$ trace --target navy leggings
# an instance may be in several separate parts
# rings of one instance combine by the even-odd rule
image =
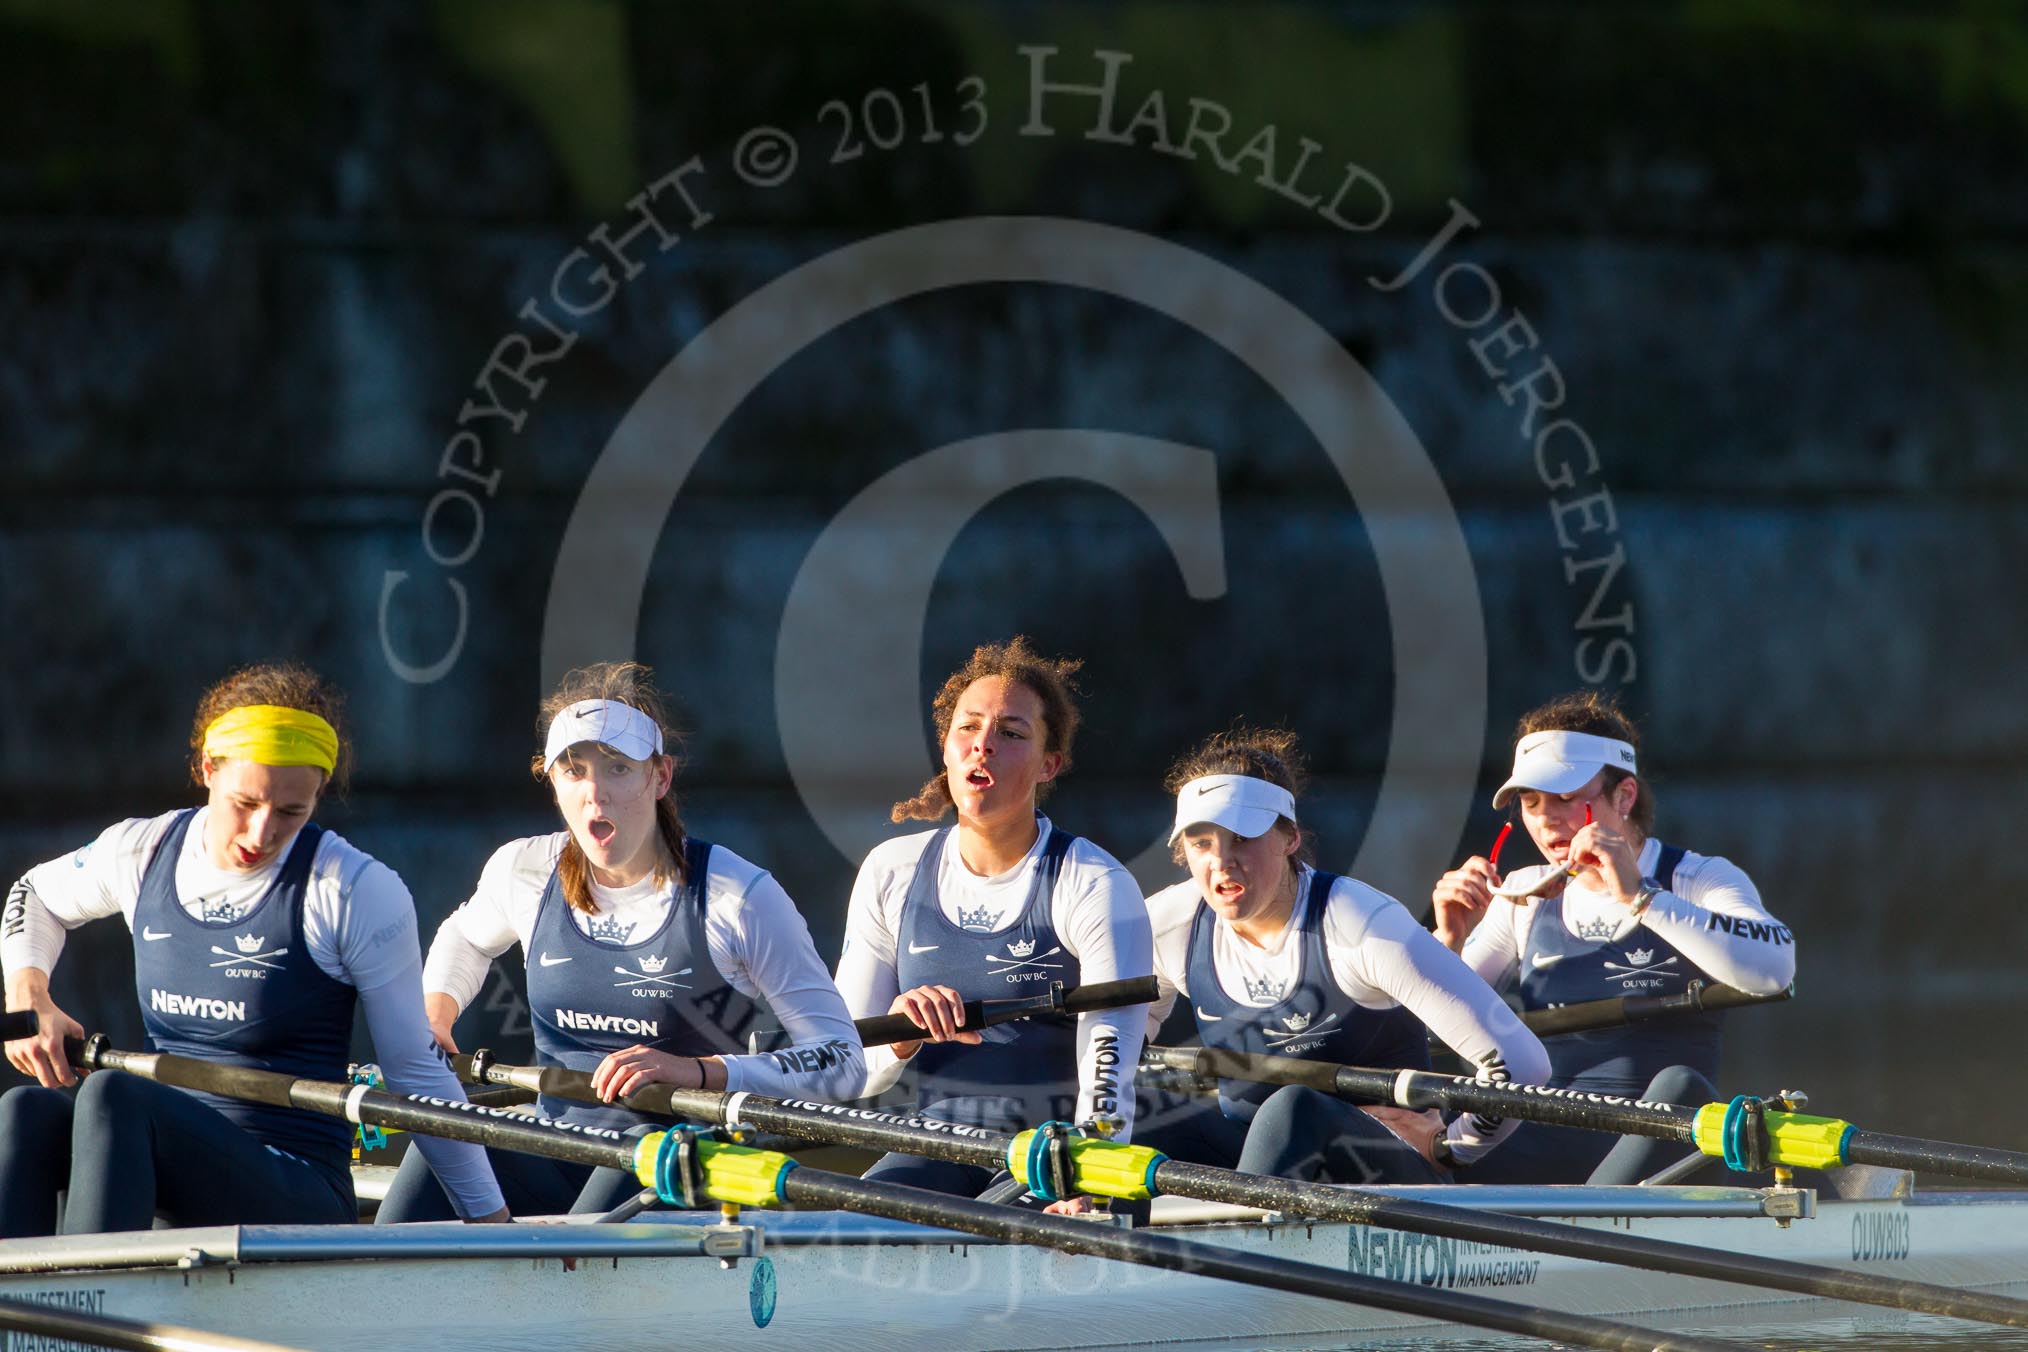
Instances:
[[[486,1155],[512,1216],[598,1213],[609,1211],[641,1192],[642,1185],[625,1171],[488,1148]],[[419,1150],[408,1150],[376,1215],[376,1223],[453,1220],[459,1218],[448,1196]]]
[[[62,1232],[72,1234],[150,1229],[159,1210],[180,1226],[283,1223],[347,1223],[358,1218],[348,1173],[323,1169],[273,1150],[185,1091],[124,1073],[100,1070],[87,1076],[75,1095],[38,1087],[17,1087],[0,1096],[0,1238],[36,1237],[56,1233],[58,1193],[68,1189]]]
[[[1270,1176],[1339,1184],[1429,1184],[1444,1181],[1432,1165],[1378,1121],[1355,1105],[1304,1087],[1285,1086],[1263,1101],[1250,1123],[1226,1117],[1215,1100],[1159,1100],[1146,1123],[1136,1125],[1135,1143],[1153,1146],[1174,1158]]]
[[[1694,1152],[1695,1147],[1638,1135],[1616,1136],[1610,1133],[1524,1122],[1495,1149],[1460,1173],[1463,1180],[1475,1183],[1547,1184],[1552,1183],[1635,1184]],[[1688,1066],[1666,1067],[1640,1092],[1631,1096],[1651,1102],[1693,1105],[1714,1101],[1718,1092],[1704,1075]],[[1747,1183],[1743,1176],[1733,1175],[1734,1180]]]

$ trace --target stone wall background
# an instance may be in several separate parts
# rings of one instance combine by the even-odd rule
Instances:
[[[352,794],[324,816],[407,878],[429,934],[497,843],[552,821],[527,771],[548,580],[572,505],[601,446],[652,376],[718,315],[797,264],[879,231],[983,213],[1067,215],[1151,233],[1223,260],[1299,306],[1367,367],[1433,458],[1471,549],[1489,650],[1488,788],[1519,709],[1574,683],[1584,587],[1567,580],[1551,502],[1510,407],[1423,285],[1378,292],[1461,202],[1482,222],[1451,255],[1483,265],[1534,326],[1598,452],[1628,561],[1606,610],[1632,603],[1637,670],[1615,683],[1644,722],[1667,837],[1742,861],[1801,940],[1800,999],[1736,1017],[1728,1070],[1741,1089],[1793,1084],[1866,1125],[2023,1147],[2019,1093],[1988,1072],[1990,1047],[2028,1015],[2015,831],[2028,813],[2028,712],[2015,677],[2028,657],[2028,463],[2019,436],[2028,335],[2028,29],[1974,3],[1872,13],[1701,2],[1606,15],[1583,7],[829,4],[746,9],[566,0],[291,6],[0,0],[0,628],[0,872],[75,849],[109,820],[195,801],[180,772],[191,702],[225,668],[279,655],[312,661],[350,689],[361,754]],[[819,834],[788,779],[774,710],[774,639],[788,588],[817,533],[866,484],[931,447],[1012,427],[1099,427],[1179,440],[1217,453],[1229,595],[1193,602],[1149,521],[1117,496],[1063,481],[1010,494],[971,522],[940,574],[925,639],[924,695],[972,643],[1020,629],[1088,660],[1088,730],[1053,813],[1128,858],[1161,832],[1160,769],[1194,738],[1239,716],[1293,722],[1312,748],[1320,860],[1344,868],[1359,848],[1384,766],[1394,679],[1368,528],[1299,422],[1241,365],[1175,323],[1088,293],[1020,285],[925,296],[869,315],[799,353],[734,414],[687,481],[658,546],[639,637],[695,730],[684,780],[691,826],[774,869],[834,957],[853,866]],[[632,280],[558,364],[519,434],[486,440],[499,483],[470,563],[470,643],[444,681],[407,685],[382,656],[377,609],[388,569],[431,577],[418,530],[473,377],[566,253],[691,154],[722,167],[743,129],[765,120],[800,130],[804,169],[771,192],[710,171],[712,223]],[[1159,87],[1179,125],[1193,95],[1367,167],[1393,194],[1385,226],[1348,234],[1215,164],[1083,139],[1084,104],[1051,103],[1052,137],[1024,137],[1028,42],[1057,46],[1063,79],[1096,77],[1098,48],[1131,52],[1123,114]],[[987,83],[988,132],[970,147],[919,144],[830,166],[826,99],[954,87],[969,74]],[[70,1009],[135,1040],[125,935],[109,924],[78,933],[58,977]],[[1439,865],[1485,845],[1497,825],[1481,794]],[[525,1028],[496,976],[485,1038],[511,1049]],[[420,653],[448,631],[445,610],[409,612],[394,638]],[[912,790],[914,779],[855,786],[870,811]]]

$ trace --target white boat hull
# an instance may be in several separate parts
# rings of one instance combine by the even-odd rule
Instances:
[[[661,1222],[615,1226],[246,1227],[0,1244],[0,1296],[139,1320],[172,1323],[314,1349],[540,1350],[651,1347],[885,1349],[920,1347],[938,1352],[1357,1337],[1429,1324],[1402,1316],[1179,1274],[823,1213],[754,1217],[767,1232],[759,1255],[724,1266],[711,1248],[752,1242],[739,1231]],[[1561,1310],[1618,1317],[1666,1329],[1811,1318],[1860,1308],[1746,1287],[1338,1223],[1263,1222],[1259,1218],[1165,1230],[1251,1252]],[[1757,1194],[1730,1189],[1637,1190],[1642,1201],[1666,1191],[1684,1214],[1571,1216],[1583,1227],[1987,1290],[2028,1282],[2028,1195],[2000,1194],[1822,1203],[1819,1216],[1788,1225],[1743,1213]],[[1533,1214],[1624,1208],[1636,1189],[1448,1189],[1445,1201],[1486,1192],[1555,1198],[1556,1204],[1500,1206]]]

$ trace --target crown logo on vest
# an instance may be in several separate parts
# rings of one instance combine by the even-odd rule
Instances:
[[[611,917],[600,918],[596,917],[591,920],[589,931],[590,937],[597,941],[616,944],[624,943],[635,927],[634,923],[622,923]]]
[[[1576,929],[1577,936],[1584,939],[1603,940],[1610,940],[1618,927],[1616,922],[1611,917],[1602,917],[1595,921],[1581,922]]]
[[[1027,958],[1035,951],[1036,941],[1032,939],[1024,940],[1010,941],[1008,945],[1008,951],[1014,958]]]
[[[1637,966],[1644,966],[1653,960],[1656,951],[1652,949],[1635,949],[1627,953],[1628,961]]]
[[[665,967],[668,960],[666,956],[644,956],[639,959],[639,967],[642,972],[650,974],[660,973]]]
[[[1249,1000],[1262,1001],[1279,1000],[1285,992],[1285,982],[1274,977],[1263,977],[1258,981],[1242,976]]]
[[[1312,1021],[1313,1015],[1306,1013],[1292,1013],[1287,1017],[1285,1022],[1288,1030],[1292,1032],[1300,1032],[1306,1029]]]
[[[221,898],[201,902],[201,918],[208,923],[229,922],[237,919],[245,909],[241,904]]]
[[[966,911],[961,905],[958,910],[958,924],[963,930],[990,930],[993,926],[994,915],[990,907],[983,905],[974,911]]]
[[[245,954],[255,954],[260,952],[264,941],[264,936],[250,934],[235,936],[234,943],[240,953]]]

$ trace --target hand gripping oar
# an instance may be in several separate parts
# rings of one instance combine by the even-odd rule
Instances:
[[[1289,1292],[1376,1309],[1620,1352],[1730,1352],[1736,1344],[1653,1331],[1620,1322],[1444,1291],[1137,1230],[1129,1230],[819,1171],[778,1153],[732,1144],[710,1130],[680,1127],[642,1137],[416,1095],[398,1095],[369,1086],[312,1081],[159,1053],[134,1053],[108,1048],[101,1034],[73,1056],[83,1069],[126,1071],[165,1083],[482,1144],[628,1171],[671,1203],[693,1205],[707,1199],[735,1205],[839,1209]],[[722,1108],[739,1095],[703,1094],[697,1101]]]
[[[1740,1171],[1755,1172],[1774,1165],[1821,1168],[1860,1164],[1919,1170],[1980,1180],[2028,1184],[2028,1153],[1864,1131],[1845,1121],[1785,1110],[1775,1101],[1741,1096],[1728,1102],[1689,1107],[1542,1086],[1488,1085],[1471,1079],[1410,1070],[1382,1070],[1205,1048],[1147,1047],[1143,1061],[1205,1076],[1304,1086],[1359,1102],[1474,1112],[1592,1130],[1646,1136],[1688,1144]]]
[[[27,1336],[4,1340],[7,1346],[84,1346],[122,1349],[131,1352],[294,1352],[281,1345],[170,1325],[74,1312],[66,1309],[0,1298],[0,1330]]]
[[[1067,988],[1061,983],[1052,983],[1049,993],[1032,997],[1000,1000],[973,1000],[965,1003],[962,1027],[968,1031],[1043,1015],[1067,1015],[1150,1003],[1159,996],[1156,979],[1151,976]],[[591,1088],[591,1074],[562,1067],[510,1067],[517,1073],[511,1080],[494,1077],[490,1051],[483,1048],[471,1054],[454,1054],[449,1058],[455,1073],[467,1084],[498,1083],[524,1090],[593,1103],[601,1102]],[[854,1021],[863,1046],[874,1046],[918,1039],[929,1032],[904,1014],[888,1014]]]
[[[962,1028],[968,1031],[1043,1014],[1079,1014],[1090,1011],[1151,1003],[1160,995],[1153,976],[1084,985],[1070,990],[1055,982],[1046,995],[1019,999],[965,1001]],[[871,1046],[916,1040],[928,1031],[905,1015],[897,1013],[860,1019],[856,1023],[863,1045]]]
[[[1693,980],[1682,994],[1663,996],[1628,996],[1579,1003],[1521,1014],[1522,1022],[1539,1036],[1615,1028],[1634,1022],[1784,1001],[1794,996],[1794,985],[1774,994],[1753,994],[1728,986]]]
[[[1151,1148],[1034,1130],[1015,1135],[862,1109],[737,1093],[677,1090],[656,1085],[625,1100],[629,1107],[727,1123],[737,1122],[783,1136],[904,1153],[1011,1172],[1040,1196],[1086,1194],[1133,1199],[1169,1194],[1628,1266],[2018,1327],[2028,1327],[2028,1301],[1763,1256],[1753,1257],[1617,1232],[1603,1234],[1568,1225],[1297,1180],[1266,1177],[1170,1159]]]

